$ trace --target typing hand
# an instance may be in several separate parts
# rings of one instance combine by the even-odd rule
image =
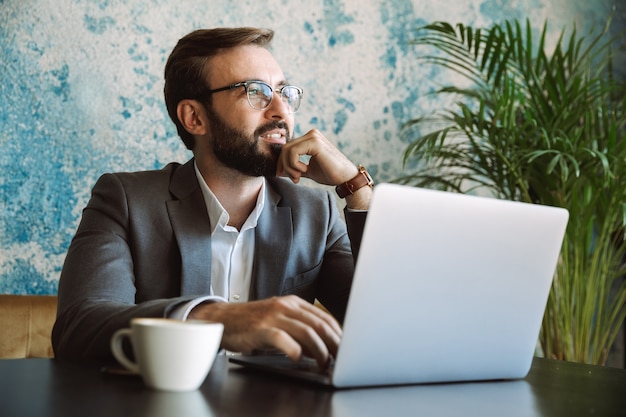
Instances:
[[[342,334],[341,328],[335,319],[327,313],[298,297],[291,295],[240,304],[222,303],[203,304],[195,308],[190,314],[189,318],[215,321],[225,324],[221,347],[231,351],[249,353],[256,349],[277,348],[296,362],[303,355],[313,357],[321,368],[325,368],[336,354]]]

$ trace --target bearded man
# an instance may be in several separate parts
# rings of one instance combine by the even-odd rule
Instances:
[[[105,174],[97,181],[67,255],[59,283],[58,314],[52,337],[56,358],[110,358],[109,342],[112,334],[136,317],[164,317],[209,320],[224,323],[223,351],[248,352],[259,349],[278,349],[296,361],[303,355],[314,357],[322,367],[336,354],[354,270],[354,264],[374,183],[362,166],[357,167],[317,130],[311,130],[301,137],[293,137],[294,115],[301,103],[303,90],[289,83],[268,48],[275,33],[262,28],[220,28],[193,31],[178,42],[166,63],[164,92],[168,113],[193,158],[185,164],[172,163],[157,171]],[[302,177],[336,188],[326,190],[297,185]],[[336,206],[335,190],[346,202],[344,223]],[[316,299],[327,309],[313,306]]]

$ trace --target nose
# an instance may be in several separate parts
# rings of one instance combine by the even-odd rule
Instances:
[[[270,103],[266,109],[266,117],[271,119],[282,120],[286,120],[292,114],[288,105],[284,100],[280,92],[275,90],[273,92],[274,96]]]

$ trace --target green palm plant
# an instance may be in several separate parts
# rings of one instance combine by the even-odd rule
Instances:
[[[614,39],[607,39],[609,23],[600,35],[579,36],[574,29],[568,38],[562,31],[551,55],[546,53],[547,22],[536,40],[530,23],[514,20],[485,29],[439,22],[419,28],[414,44],[432,50],[419,58],[427,64],[453,71],[465,86],[444,86],[435,93],[449,95],[455,99],[452,108],[409,121],[401,132],[409,144],[404,153],[405,175],[396,182],[463,193],[486,192],[497,198],[564,207],[570,211],[570,218],[539,337],[539,346],[546,357],[604,365],[609,351],[626,316],[626,287],[624,276],[626,209],[626,86],[613,77],[612,59]]]

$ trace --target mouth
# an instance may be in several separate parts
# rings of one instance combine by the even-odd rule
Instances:
[[[284,145],[287,141],[285,130],[279,129],[277,130],[273,130],[263,134],[258,137],[265,142],[279,144]]]

